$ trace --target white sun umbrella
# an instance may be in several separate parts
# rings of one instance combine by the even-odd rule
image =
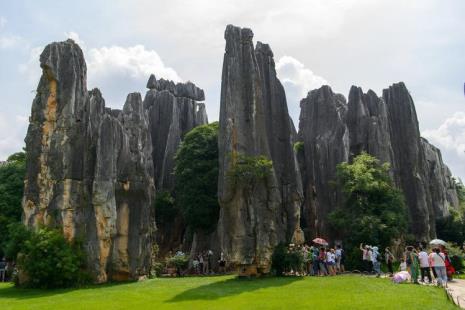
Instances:
[[[447,244],[446,242],[440,239],[433,239],[435,240],[431,240],[430,243],[432,245],[441,245],[446,246]]]

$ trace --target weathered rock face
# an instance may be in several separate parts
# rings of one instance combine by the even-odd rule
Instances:
[[[174,159],[177,150],[185,134],[197,126],[207,124],[208,120],[204,103],[197,100],[204,100],[204,91],[197,87],[191,82],[174,84],[172,81],[167,81],[163,79],[157,80],[154,75],[151,75],[147,84],[149,90],[146,95],[144,101],[144,108],[148,111],[149,126],[152,139],[153,151],[152,155],[154,170],[154,177],[157,189],[173,193],[175,184],[174,175]],[[166,254],[169,250],[174,251],[182,244],[185,230],[185,225],[181,216],[177,216],[171,223],[159,223],[157,234],[157,242],[161,254]]]
[[[297,179],[297,168],[291,142],[291,127],[283,88],[276,76],[272,52],[267,45],[258,43],[255,50],[252,42],[253,32],[249,29],[243,29],[229,25],[225,30],[226,47],[223,64],[219,140],[219,160],[220,170],[218,194],[220,203],[220,217],[218,227],[221,248],[230,262],[239,265],[255,265],[265,273],[269,268],[272,252],[275,245],[283,241],[290,241],[293,235],[300,235],[298,205],[301,198],[300,184]],[[262,155],[273,161],[273,169],[267,177],[256,181],[252,184],[244,184],[230,177],[229,172],[237,162],[241,155],[250,156]]]
[[[360,87],[352,86],[349,94],[347,120],[347,126],[349,131],[350,151],[350,156],[355,156],[364,151],[374,156],[383,162],[391,162],[393,157],[390,138],[388,118],[386,105],[384,101],[375,94],[371,89],[365,94]]]
[[[154,224],[151,206],[154,193],[152,149],[148,120],[139,94],[129,94],[122,111],[105,108],[104,100],[97,88],[87,93],[86,80],[86,67],[82,51],[72,40],[47,45],[40,58],[43,72],[32,107],[30,122],[26,139],[27,169],[23,206],[25,224],[35,228],[40,226],[61,227],[66,238],[82,240],[87,256],[89,269],[98,283],[110,280],[127,280],[149,272]]]
[[[333,93],[329,86],[323,86],[319,89],[309,92],[307,97],[300,102],[301,108],[299,131],[299,139],[304,143],[303,153],[299,157],[305,161],[301,164],[302,170],[305,201],[302,210],[306,233],[312,238],[318,235],[326,236],[328,233],[327,214],[340,205],[342,198],[339,190],[332,183],[336,178],[336,167],[338,163],[349,160],[349,133],[346,125],[347,109],[347,104],[345,99],[342,95]]]
[[[411,223],[410,231],[420,240],[428,240],[435,237],[435,220],[448,214],[449,210],[458,206],[457,195],[450,171],[442,161],[440,151],[420,137],[418,122],[413,101],[403,83],[398,83],[385,90],[381,99],[371,90],[365,94],[360,88],[353,86],[350,91],[347,109],[342,97],[333,94],[327,85],[309,93],[308,97],[301,102],[301,113],[299,131],[299,138],[304,144],[304,149],[299,155],[305,198],[302,215],[311,236],[319,234],[328,234],[326,219],[328,213],[343,202],[338,190],[329,184],[336,180],[335,168],[338,163],[349,160],[362,152],[366,152],[391,165],[391,174],[396,184],[404,193]]]

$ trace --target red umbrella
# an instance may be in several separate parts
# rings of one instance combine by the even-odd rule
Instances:
[[[324,239],[320,238],[316,238],[312,240],[315,243],[321,245],[327,246],[328,244],[328,242]]]

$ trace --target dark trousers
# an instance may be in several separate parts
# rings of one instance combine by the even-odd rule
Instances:
[[[391,274],[393,274],[393,266],[392,261],[388,261],[387,264],[388,272]]]
[[[367,260],[363,260],[364,271],[371,273],[373,269],[373,265],[371,261]]]
[[[430,271],[430,268],[428,267],[422,267],[420,271],[421,271],[421,281],[424,281],[425,276],[426,276],[431,284],[432,281],[431,275]]]

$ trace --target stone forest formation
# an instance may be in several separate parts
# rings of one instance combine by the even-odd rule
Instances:
[[[300,101],[301,113],[297,131],[289,115],[284,89],[276,74],[273,53],[269,45],[258,41],[254,47],[252,30],[228,25],[225,32],[226,45],[222,72],[218,143],[219,151],[218,197],[220,212],[217,227],[201,244],[186,240],[184,223],[181,217],[174,220],[174,225],[156,225],[153,203],[158,192],[174,190],[174,156],[185,134],[196,126],[208,123],[204,91],[192,83],[176,83],[150,75],[144,99],[139,93],[129,93],[122,110],[107,108],[100,90],[87,90],[86,65],[81,48],[72,40],[50,43],[39,56],[42,73],[33,102],[26,140],[27,172],[23,202],[24,223],[31,227],[59,227],[68,240],[81,240],[86,254],[88,267],[97,282],[132,279],[149,273],[153,245],[158,244],[162,252],[182,246],[185,251],[212,249],[217,256],[222,250],[228,262],[235,265],[253,265],[263,272],[269,271],[273,248],[280,242],[302,242],[318,235],[327,236],[331,234],[327,224],[327,215],[342,203],[341,190],[330,186],[336,175],[336,165],[366,151],[391,166],[391,175],[396,185],[404,194],[410,218],[415,218],[408,230],[419,240],[428,240],[435,237],[435,219],[449,215],[449,210],[458,206],[457,195],[451,173],[442,160],[440,151],[420,135],[414,103],[403,82],[391,85],[379,96],[371,90],[365,93],[360,87],[352,86],[347,99],[326,86],[311,91]],[[228,172],[239,154],[254,156],[262,155],[272,161],[271,173],[250,188],[250,184],[237,184],[228,177]],[[294,147],[298,142],[302,147],[298,150]]]

